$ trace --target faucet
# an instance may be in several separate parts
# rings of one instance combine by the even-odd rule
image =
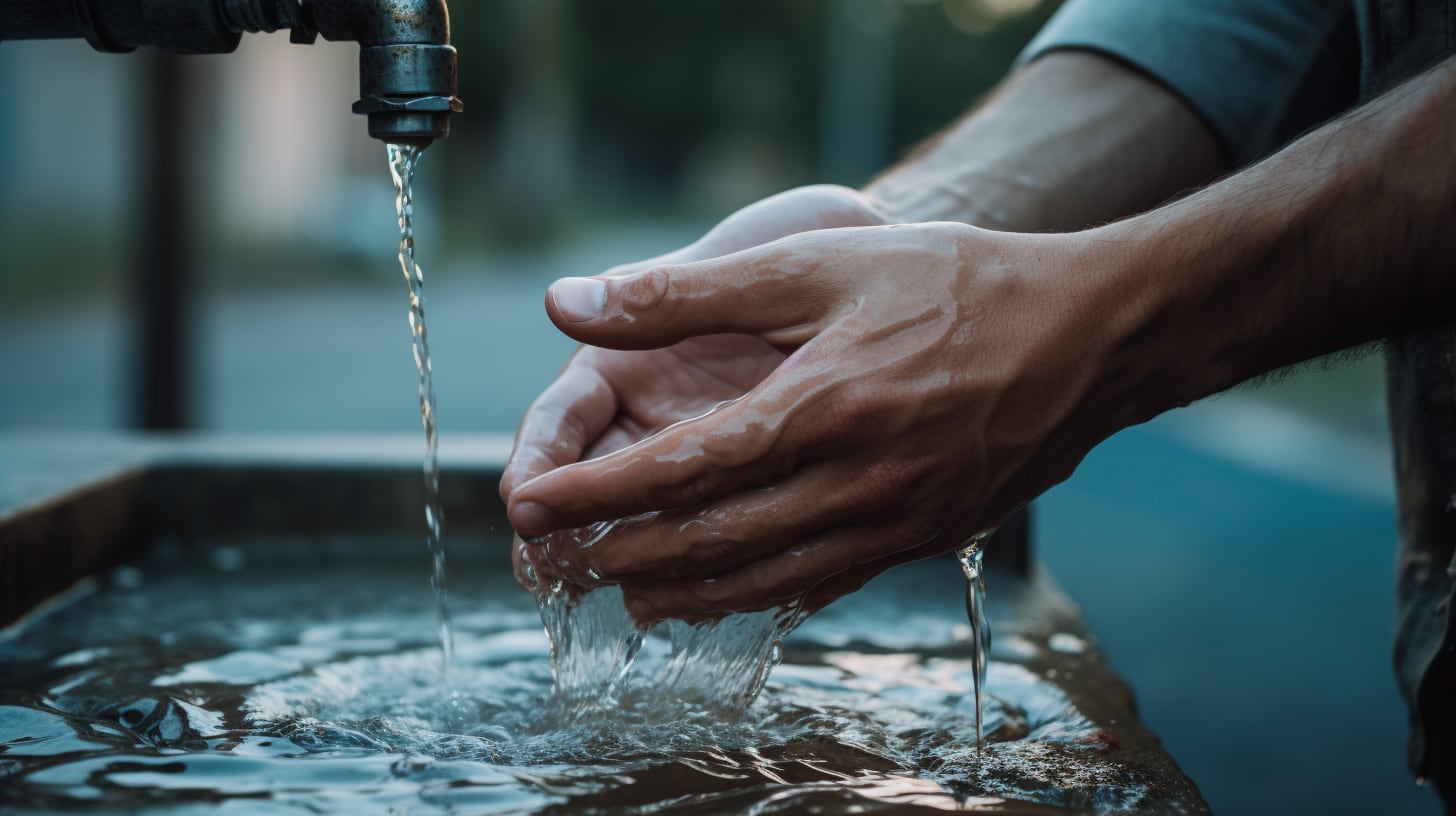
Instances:
[[[457,54],[450,42],[448,12],[445,0],[9,0],[0,20],[0,39],[84,38],[98,51],[125,52],[146,44],[177,53],[226,53],[235,50],[244,32],[271,32],[288,27],[294,43],[310,44],[319,37],[359,42],[360,97],[352,111],[368,116],[369,135],[387,142],[423,146],[448,135],[450,115],[464,109],[457,96]]]

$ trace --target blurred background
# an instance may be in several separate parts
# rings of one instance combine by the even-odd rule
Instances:
[[[285,35],[248,35],[235,55],[180,58],[95,53],[83,41],[0,43],[0,154],[8,159],[0,184],[0,430],[80,432],[170,426],[219,431],[414,432],[420,425],[385,150],[348,109],[358,93],[354,44],[291,45]],[[959,114],[998,79],[1057,3],[1031,0],[740,0],[728,4],[643,0],[628,7],[577,0],[465,1],[451,7],[466,110],[422,160],[415,203],[443,435],[510,430],[572,349],[545,320],[540,299],[550,280],[656,254],[690,241],[730,210],[793,185],[823,181],[858,185]],[[1038,505],[1036,545],[1045,566],[1077,598],[1115,665],[1133,682],[1149,721],[1219,813],[1438,813],[1434,795],[1416,787],[1403,768],[1405,720],[1389,668],[1394,521],[1378,356],[1308,368],[1168,415],[1114,437]],[[148,335],[168,353],[180,399],[159,399],[141,350]],[[162,289],[143,286],[159,252],[171,253],[186,275]],[[179,297],[183,319],[161,327],[147,305]],[[175,173],[179,198],[157,199],[153,180]],[[180,226],[156,240],[157,218]]]

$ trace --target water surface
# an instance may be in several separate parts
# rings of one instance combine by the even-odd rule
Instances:
[[[0,646],[0,810],[17,813],[177,805],[192,809],[292,813],[394,808],[399,812],[545,813],[604,812],[724,813],[879,812],[968,808],[997,813],[1145,812],[1158,793],[1052,682],[1014,659],[992,659],[987,670],[984,753],[977,752],[974,674],[959,571],[951,560],[886,578],[810,620],[784,643],[783,660],[755,702],[736,718],[704,699],[672,699],[646,685],[624,689],[608,704],[583,707],[553,697],[549,646],[531,595],[516,588],[499,561],[456,559],[456,707],[442,694],[436,616],[410,545],[284,541],[195,550],[163,545],[148,562],[104,576],[83,598],[8,630]],[[670,632],[644,640],[634,671],[646,678],[672,672]],[[929,570],[948,578],[942,604],[927,593]],[[504,541],[456,545],[468,553],[505,548]],[[1051,647],[1010,638],[1020,652]]]

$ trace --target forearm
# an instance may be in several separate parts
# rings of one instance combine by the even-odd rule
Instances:
[[[1205,183],[1226,168],[1226,160],[1208,127],[1180,99],[1159,84],[1113,60],[1090,53],[1065,51],[1046,55],[1012,75],[987,100],[931,142],[870,183],[864,191],[896,222],[959,221],[987,228],[1023,232],[1071,230],[1105,222],[1145,210],[1186,189]]]
[[[1456,98],[1456,60],[1448,60],[1427,73],[1305,137],[1260,164],[1160,210],[1087,233],[1090,275],[1110,330],[1119,334],[1122,377],[1141,379],[1127,410],[1147,416],[1223,389],[1255,375],[1330,352],[1456,319]]]

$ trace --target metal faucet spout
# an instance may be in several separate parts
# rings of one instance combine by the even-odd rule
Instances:
[[[413,44],[388,44],[361,48],[360,56],[360,100],[353,105],[353,112],[368,115],[369,135],[387,142],[423,146],[448,135],[451,113],[462,111],[463,105],[455,95],[457,80],[456,50],[450,45]]]
[[[226,53],[235,49],[242,33],[290,29],[293,42],[312,43],[319,35],[328,40],[354,41],[360,44],[360,98],[352,110],[368,117],[370,135],[386,141],[424,146],[449,134],[450,115],[464,108],[456,96],[458,75],[456,50],[450,45],[449,16],[445,0],[10,0],[5,14],[0,16],[0,40],[67,37],[85,38],[96,50],[129,51],[145,44],[180,53]]]
[[[370,135],[385,141],[423,146],[448,135],[451,114],[463,110],[456,93],[458,81],[457,54],[450,42],[449,15],[445,0],[222,0],[232,19],[254,26],[263,21],[272,28],[290,27],[295,41],[312,41],[314,36],[360,43],[360,100],[353,105],[354,112],[367,115]]]

